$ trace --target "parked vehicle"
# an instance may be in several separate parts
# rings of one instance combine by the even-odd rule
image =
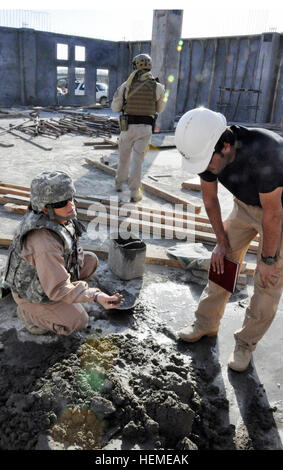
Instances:
[[[66,88],[62,88],[57,86],[57,95],[65,95],[67,93],[67,89]]]
[[[103,83],[96,83],[96,102],[100,103],[103,106],[105,106],[108,99],[108,86]],[[84,95],[85,93],[85,82],[83,81],[76,80],[75,83],[75,95]]]

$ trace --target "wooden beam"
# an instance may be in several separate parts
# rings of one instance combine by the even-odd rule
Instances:
[[[111,215],[107,213],[105,214],[100,213],[98,223],[111,227],[119,228],[123,224],[127,227],[131,227],[131,230],[136,230],[148,234],[153,234],[170,239],[182,240],[187,239],[194,241],[198,241],[215,245],[216,243],[216,237],[214,233],[210,233],[203,231],[195,230],[195,224],[189,224],[188,222],[187,229],[177,224],[169,225],[156,223],[152,223],[147,221],[126,217],[125,218]],[[97,215],[97,211],[93,211],[90,209],[77,209],[78,219],[86,221],[93,221]],[[258,243],[252,241],[247,252],[257,253]],[[27,205],[24,212],[23,206],[21,206],[21,213],[27,212]],[[183,226],[184,221],[182,221]]]
[[[131,202],[131,207],[134,207],[136,211],[160,215],[161,216],[166,216],[179,218],[187,220],[194,220],[197,222],[210,223],[208,217],[196,215],[191,212],[181,211],[176,211],[164,210],[161,205],[160,208],[152,208],[148,207],[138,204],[132,204]],[[101,196],[94,196],[82,195],[76,194],[75,198],[78,199],[89,201],[99,202],[106,205],[110,205],[111,201],[109,197]],[[20,190],[19,191],[18,195],[27,196],[27,192],[29,198],[30,192],[30,188],[22,186],[5,183],[0,181],[0,186],[7,189],[7,195],[11,194],[9,188]],[[130,203],[118,202],[118,207],[124,206]]]
[[[27,211],[27,206],[25,205],[19,205],[11,203],[5,203],[3,207],[5,212],[20,214],[22,215],[26,213]]]
[[[176,224],[181,224],[179,219],[203,222],[205,225],[196,224],[195,227],[200,232],[214,233],[211,230],[208,218],[190,215],[184,212],[170,211],[160,209],[154,209],[138,205],[133,210],[129,204],[129,210],[131,213],[132,219],[136,220],[136,219],[141,212],[144,218],[145,214],[149,214],[149,222],[155,223],[153,221],[166,225],[166,221],[170,222],[170,227],[178,225]],[[21,205],[29,203],[29,194],[30,190],[29,187],[0,182],[0,186],[3,190],[3,196],[0,196],[0,203],[4,204],[9,203],[19,204]],[[88,208],[91,203],[97,204],[99,202],[107,206],[109,206],[111,202],[109,199],[105,199],[101,196],[96,197],[92,197],[84,195],[75,197],[78,199],[78,207]],[[10,188],[20,191],[16,191],[19,195],[4,194],[4,187],[6,191],[10,191]],[[252,244],[249,251],[255,253],[255,245]],[[125,204],[118,203],[118,207],[123,207]],[[206,242],[211,242],[211,236],[208,240],[206,236]],[[184,224],[184,228],[189,226]],[[259,240],[258,235],[255,240]],[[81,216],[86,217],[85,213]],[[177,219],[174,221],[170,219]]]
[[[184,181],[181,186],[182,186],[183,189],[187,189],[197,191],[201,191],[200,178],[201,177],[197,177],[192,179]]]
[[[142,187],[147,191],[169,202],[177,204],[181,204],[186,205],[197,214],[201,212],[201,207],[181,198],[150,184],[142,180],[141,183]],[[88,158],[86,158],[87,163],[88,163],[96,168],[101,170],[113,176],[116,174],[116,170],[108,166],[103,164],[99,161]]]
[[[0,189],[0,194],[7,194],[7,191],[9,194],[23,196],[29,197],[29,193],[25,191],[11,188],[7,189],[9,188],[3,187],[1,184]]]

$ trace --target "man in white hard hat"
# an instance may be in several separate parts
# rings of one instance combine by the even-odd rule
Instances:
[[[240,372],[246,370],[251,360],[252,352],[271,324],[277,309],[283,287],[282,191],[283,183],[283,139],[277,133],[261,128],[251,128],[235,125],[228,127],[224,115],[205,108],[198,108],[189,111],[183,115],[177,126],[175,136],[176,146],[185,159],[187,170],[200,175],[202,195],[207,214],[217,238],[217,243],[212,253],[211,260],[212,268],[219,273],[224,269],[223,261],[224,256],[242,263],[250,243],[258,233],[260,238],[254,282],[254,292],[246,312],[242,327],[234,334],[236,345],[227,365],[232,369]],[[210,280],[201,296],[199,304],[195,314],[196,320],[194,324],[179,331],[179,338],[185,341],[194,342],[205,336],[216,336],[230,293]],[[227,219],[223,223],[217,191],[218,179],[234,196],[234,207]]]
[[[139,54],[132,60],[133,71],[125,82],[115,92],[111,106],[114,112],[123,112],[120,116],[120,124],[119,153],[120,157],[115,181],[116,189],[120,193],[123,188],[123,183],[127,182],[131,193],[131,202],[137,202],[143,197],[140,189],[142,173],[142,167],[154,127],[157,115],[163,111],[166,104],[164,100],[165,92],[164,86],[155,79],[150,71],[152,67],[152,61],[149,55],[145,54]]]

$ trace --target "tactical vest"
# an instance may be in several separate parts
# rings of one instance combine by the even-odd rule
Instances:
[[[131,115],[144,116],[154,116],[156,112],[156,81],[153,79],[147,79],[142,81],[138,78],[134,78],[130,88],[126,102],[123,108],[125,114]]]
[[[25,261],[21,256],[24,240],[28,233],[33,230],[38,230],[44,228],[54,232],[62,242],[64,249],[64,260],[67,271],[72,274],[77,257],[76,234],[75,224],[72,221],[68,223],[67,228],[63,225],[51,220],[41,212],[37,214],[31,211],[26,214],[20,223],[16,231],[8,253],[8,257],[4,277],[5,283],[9,286],[11,290],[17,293],[20,298],[25,298],[32,303],[48,303],[50,300],[43,290],[35,268]]]

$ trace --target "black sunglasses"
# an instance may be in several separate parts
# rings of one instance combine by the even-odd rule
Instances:
[[[74,200],[72,199],[69,199],[55,203],[51,204],[51,207],[57,209],[63,208],[69,203],[67,202]]]

